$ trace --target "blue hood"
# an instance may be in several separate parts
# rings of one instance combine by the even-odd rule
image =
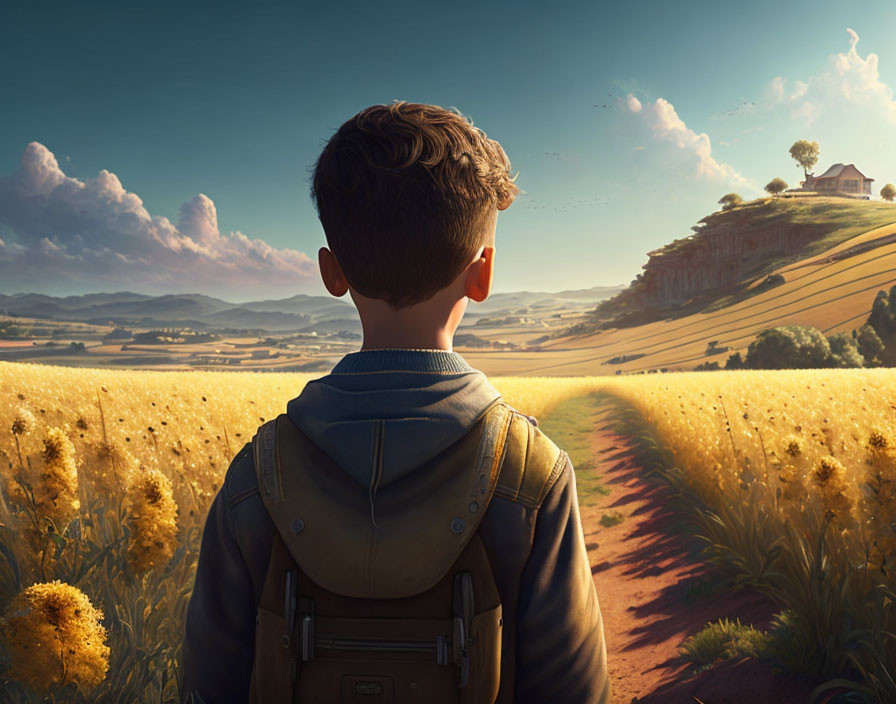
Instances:
[[[465,435],[492,402],[501,397],[483,373],[469,366],[459,354],[445,350],[379,350],[364,350],[346,355],[327,376],[308,382],[299,396],[288,402],[287,415],[307,437],[358,483],[374,492],[377,486],[384,486],[406,475]],[[374,478],[374,428],[376,420],[384,420],[382,475]]]

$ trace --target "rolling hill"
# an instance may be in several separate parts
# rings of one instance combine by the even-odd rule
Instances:
[[[818,219],[813,225],[819,235],[798,252],[773,251],[767,258],[757,258],[748,274],[727,288],[699,291],[682,304],[666,307],[642,308],[648,321],[633,325],[633,317],[624,305],[614,309],[613,300],[600,304],[589,320],[556,333],[542,344],[538,356],[511,360],[504,356],[499,367],[504,374],[555,376],[630,373],[652,370],[688,370],[705,361],[717,361],[722,366],[733,351],[743,353],[761,329],[788,324],[812,325],[828,335],[840,332],[849,333],[866,321],[876,294],[896,284],[896,204],[816,198],[809,202],[783,201],[769,204],[767,199],[746,204],[739,217],[752,208],[762,208],[761,212],[773,212],[786,224],[788,212],[798,227],[809,215]],[[471,363],[489,374],[490,360],[498,366],[498,356],[486,352],[466,355]],[[640,279],[614,299],[616,303],[636,300]],[[782,282],[770,287],[761,285],[769,276]],[[666,252],[673,252],[680,244],[667,246]]]

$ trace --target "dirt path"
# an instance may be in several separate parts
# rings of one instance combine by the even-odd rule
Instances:
[[[745,590],[714,596],[708,592],[713,577],[697,555],[698,546],[689,543],[675,530],[679,518],[672,509],[669,490],[649,483],[633,458],[625,438],[615,435],[606,425],[607,406],[600,405],[591,440],[597,463],[596,471],[612,492],[582,507],[583,528],[603,618],[615,703],[690,704],[808,702],[812,684],[770,674],[767,666],[750,659],[720,662],[709,670],[694,676],[689,665],[678,660],[678,644],[711,621],[724,617],[765,630],[777,608],[762,594]],[[620,524],[604,526],[600,523],[602,515],[619,511],[625,517]]]

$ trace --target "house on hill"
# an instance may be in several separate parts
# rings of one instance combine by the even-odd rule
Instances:
[[[809,175],[801,185],[803,190],[821,192],[839,192],[849,194],[870,194],[873,179],[865,177],[853,164],[845,165],[840,162],[832,166],[825,172],[819,176]]]

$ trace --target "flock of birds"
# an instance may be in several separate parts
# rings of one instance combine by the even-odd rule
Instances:
[[[566,212],[569,210],[580,207],[585,207],[608,203],[610,199],[606,196],[602,196],[568,201],[561,206],[550,205],[541,203],[533,198],[529,198],[525,197],[519,199],[518,206],[524,208],[529,209],[548,210],[556,212]]]
[[[754,102],[744,101],[737,106],[729,110],[717,113],[713,116],[721,116],[730,117],[742,112],[751,111],[755,109],[756,103]]]

